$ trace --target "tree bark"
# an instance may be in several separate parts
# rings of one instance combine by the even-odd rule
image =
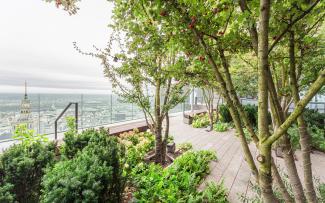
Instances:
[[[155,102],[154,107],[155,111],[155,115],[156,125],[154,126],[155,130],[155,162],[159,164],[163,164],[162,155],[163,157],[163,149],[162,130],[162,124],[163,118],[161,117],[160,98],[160,94],[161,82],[159,78],[156,83]]]
[[[272,159],[272,174],[275,181],[277,185],[278,186],[282,196],[286,203],[293,203],[294,201],[293,199],[288,192],[285,185],[284,184],[275,164],[273,158]]]
[[[300,142],[302,154],[303,163],[304,179],[304,183],[306,191],[306,195],[308,202],[316,202],[317,199],[313,182],[312,165],[310,156],[311,146],[311,141],[310,134],[308,133],[306,124],[302,114],[297,118],[300,136]],[[297,105],[300,100],[298,87],[298,83],[296,74],[295,51],[295,41],[294,32],[290,30],[289,35],[289,47],[290,69],[290,76],[291,90],[294,103]]]
[[[258,60],[259,64],[258,71],[258,118],[259,140],[259,149],[258,161],[260,162],[259,171],[259,182],[264,203],[273,203],[278,201],[273,192],[272,186],[271,165],[272,160],[271,151],[271,145],[264,142],[269,136],[268,122],[267,118],[268,112],[268,94],[267,75],[267,71],[269,67],[268,54],[268,42],[269,24],[271,3],[270,0],[260,0],[260,15],[259,22],[258,45]]]
[[[279,140],[280,144],[280,146],[284,155],[284,159],[287,170],[288,176],[289,176],[289,180],[292,186],[295,199],[296,202],[304,202],[305,198],[303,189],[297,170],[294,157],[294,153],[288,136],[287,134],[283,134],[285,135]],[[272,116],[275,123],[275,129],[277,129],[284,121],[285,116],[280,104],[274,84],[270,77],[271,77],[271,74],[268,70],[268,84],[271,102],[270,101],[271,104]]]

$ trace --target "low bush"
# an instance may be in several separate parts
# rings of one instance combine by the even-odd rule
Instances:
[[[318,190],[319,202],[325,202],[325,183],[321,183],[323,184],[319,184],[317,188]]]
[[[13,199],[18,202],[38,202],[40,193],[40,187],[41,179],[44,174],[44,169],[53,165],[55,161],[54,158],[55,156],[54,151],[55,147],[53,143],[47,144],[42,143],[38,142],[33,142],[28,145],[24,144],[20,144],[12,146],[1,155],[0,160],[0,194],[5,194],[0,199],[3,198],[8,200]]]
[[[152,149],[153,149],[155,142],[155,138],[153,134],[149,132],[138,132],[138,130],[134,130],[129,132],[123,133],[119,135],[119,140],[126,148],[126,154],[127,152],[126,160],[127,168],[131,169],[135,167],[138,163],[140,163],[148,152]]]
[[[193,147],[191,143],[185,142],[187,143],[182,143],[177,145],[177,149],[183,152],[189,151],[189,150],[193,149]]]
[[[207,127],[210,123],[209,119],[208,114],[197,114],[199,115],[195,115],[193,119],[192,126],[192,127],[197,128],[202,128]]]
[[[303,115],[305,120],[309,127],[310,126],[316,126],[321,129],[323,129],[325,130],[324,120],[325,118],[325,113],[321,113],[316,110],[310,109],[305,109]]]
[[[310,126],[309,128],[308,126],[308,131],[311,136],[311,144],[312,148],[325,152],[325,140],[324,133],[325,135],[325,130],[317,127],[318,126]],[[288,133],[290,138],[291,143],[294,149],[299,149],[300,147],[300,136],[298,127],[295,123],[293,126],[288,129]]]
[[[226,203],[228,202],[227,197],[227,192],[222,182],[220,185],[213,182],[209,182],[206,187],[203,191],[199,192],[194,196],[190,195],[188,201],[188,202],[195,203]]]
[[[232,119],[228,106],[224,104],[220,105],[219,104],[218,111],[220,116],[219,117],[220,121],[225,123],[229,123],[232,122]]]
[[[69,159],[72,159],[76,154],[87,146],[92,136],[99,136],[100,132],[94,129],[88,129],[79,134],[69,131],[65,133],[64,142],[62,146],[61,147],[61,154],[65,157]]]
[[[124,184],[125,180],[122,174],[124,162],[123,164],[120,160],[124,160],[124,149],[118,142],[116,137],[109,137],[101,133],[97,135],[93,135],[90,140],[88,145],[83,150],[78,152],[73,159],[62,161],[58,163],[52,168],[47,170],[46,174],[42,180],[42,187],[43,185],[41,200],[46,203],[61,202],[120,202],[121,200],[124,189]]]
[[[134,183],[137,190],[134,194],[137,202],[186,202],[191,197],[196,197],[197,193],[196,189],[198,185],[209,170],[209,161],[216,159],[215,153],[208,151],[200,151],[194,152],[190,151],[183,154],[182,156],[178,157],[170,167],[163,169],[160,165],[152,164],[149,165],[143,164],[138,165],[132,172]]]
[[[227,123],[225,123],[218,121],[218,122],[214,124],[213,129],[218,132],[223,132],[227,131],[230,127],[231,126]]]
[[[246,114],[248,119],[253,126],[257,126],[258,114],[258,107],[256,105],[246,104],[248,105],[243,105],[243,108]]]

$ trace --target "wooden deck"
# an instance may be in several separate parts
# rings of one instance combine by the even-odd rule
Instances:
[[[210,167],[211,171],[202,184],[199,189],[203,188],[207,182],[212,181],[219,182],[223,181],[229,193],[228,197],[230,202],[240,202],[238,198],[240,194],[251,197],[252,193],[249,186],[249,180],[253,180],[249,167],[244,159],[239,140],[234,134],[234,130],[229,130],[231,131],[221,133],[213,132],[208,132],[203,129],[196,129],[183,123],[181,115],[171,118],[170,134],[174,136],[176,143],[191,142],[195,150],[213,150],[217,152],[218,161],[210,163]],[[314,152],[312,155],[313,171],[315,176],[320,178],[321,182],[325,182],[325,154],[320,152]],[[299,174],[302,178],[302,166],[300,153],[298,150],[296,154],[298,158],[297,165]],[[257,155],[257,148],[251,143],[250,148],[254,157]],[[284,164],[282,159],[276,158],[275,161],[281,168],[284,168]]]

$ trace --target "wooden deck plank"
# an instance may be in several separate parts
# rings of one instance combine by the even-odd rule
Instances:
[[[254,182],[254,178],[252,175],[249,167],[242,155],[239,157],[237,153],[241,152],[241,147],[239,141],[235,135],[235,131],[231,130],[224,133],[210,132],[206,132],[205,129],[197,129],[193,128],[189,125],[183,123],[182,116],[171,118],[170,132],[175,138],[175,143],[191,142],[195,150],[201,150],[205,149],[217,151],[218,161],[216,162],[211,162],[210,165],[211,172],[206,178],[200,186],[199,189],[203,189],[205,184],[210,181],[218,182],[221,178],[225,178],[225,185],[229,192],[229,198],[230,202],[241,202],[238,198],[238,193],[242,193],[248,197],[252,197],[254,195],[254,191],[248,186],[250,181]],[[311,155],[313,166],[313,171],[316,177],[320,177],[321,182],[325,182],[325,174],[323,171],[325,167],[325,153],[316,152]],[[298,159],[297,166],[300,176],[302,167],[300,152],[298,150],[297,155]],[[255,144],[250,144],[255,162],[258,151],[254,145]],[[275,158],[277,164],[284,168],[283,159]]]

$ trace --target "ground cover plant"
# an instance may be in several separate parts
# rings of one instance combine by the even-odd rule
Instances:
[[[202,128],[207,127],[210,123],[210,122],[208,114],[198,114],[194,116],[192,124],[192,127],[197,128]]]
[[[198,203],[200,198],[208,198],[207,195],[208,191],[205,193],[197,192],[197,187],[208,172],[209,168],[209,162],[216,159],[215,153],[208,151],[189,151],[178,157],[170,167],[164,168],[158,165],[152,164],[142,164],[135,168],[132,173],[134,184],[137,189],[134,194],[136,201],[143,202],[188,202],[190,199]],[[222,199],[222,202],[226,202],[226,191],[219,186],[215,188],[211,186],[206,190],[213,190],[218,188],[218,192],[221,193],[215,196],[209,197],[214,203],[216,199]]]
[[[213,129],[217,132],[224,132],[228,130],[230,127],[231,129],[231,125],[228,123],[224,123],[219,121],[215,123],[213,127]]]

